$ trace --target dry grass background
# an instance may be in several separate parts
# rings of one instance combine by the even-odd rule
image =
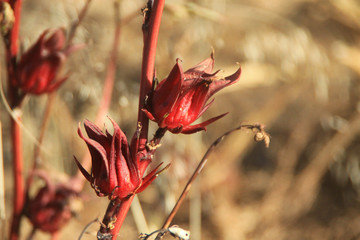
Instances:
[[[153,162],[172,162],[172,167],[160,176],[150,188],[138,195],[151,232],[160,227],[193,170],[211,142],[224,132],[244,121],[249,123],[258,122],[265,124],[272,137],[270,148],[266,149],[262,144],[253,142],[251,133],[236,133],[225,140],[213,155],[173,223],[191,231],[192,239],[220,239],[224,240],[243,239],[281,240],[290,239],[360,239],[360,137],[360,3],[356,0],[276,0],[272,1],[256,0],[167,0],[161,28],[156,60],[157,74],[160,79],[165,78],[177,58],[182,58],[184,69],[189,68],[210,55],[212,46],[215,50],[216,68],[221,68],[227,76],[237,68],[236,61],[242,65],[243,73],[240,82],[215,96],[216,100],[204,118],[225,112],[231,112],[225,118],[209,126],[208,132],[189,136],[167,135]],[[81,157],[87,148],[76,134],[77,123],[85,118],[94,120],[98,107],[107,62],[112,44],[114,29],[112,1],[93,0],[88,13],[77,33],[76,42],[85,42],[88,46],[71,57],[66,69],[72,76],[61,88],[57,95],[43,149],[43,167],[49,171],[73,174],[77,171],[71,156]],[[134,0],[122,0],[120,16],[125,17],[137,10],[140,14],[123,27],[118,55],[116,81],[110,114],[130,137],[135,128],[142,49],[142,41],[140,9],[146,1]],[[22,42],[25,50],[45,28],[68,26],[85,1],[65,1],[26,0],[24,6],[21,27]],[[108,199],[98,199],[86,183],[85,192],[86,200],[77,215],[63,230],[62,239],[76,239],[86,224],[97,217],[102,218]],[[36,137],[47,97],[28,98],[24,110],[24,124]],[[8,128],[8,115],[1,107],[4,143],[4,157],[6,173],[7,209],[11,209],[10,147]],[[136,227],[133,217],[130,213],[120,233],[120,239],[136,239],[140,231]],[[26,166],[31,166],[34,141],[25,135],[24,145]],[[82,239],[93,239],[98,227],[95,223]],[[26,219],[22,231],[25,237],[30,229]],[[50,239],[46,234],[38,233],[34,239]]]

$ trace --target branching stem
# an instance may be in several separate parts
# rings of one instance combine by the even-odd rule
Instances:
[[[246,129],[255,130],[255,141],[263,141],[267,147],[269,143],[269,135],[265,131],[263,125],[257,124],[252,125],[250,124],[245,124],[237,127],[227,132],[221,136],[216,139],[210,146],[199,163],[197,167],[188,181],[174,207],[162,226],[162,229],[167,229],[170,225],[181,205],[191,188],[192,184],[200,173],[206,164],[208,160],[209,156],[219,143],[223,141],[227,136],[234,132],[238,130]],[[159,233],[156,238],[156,240],[160,240],[164,234]]]

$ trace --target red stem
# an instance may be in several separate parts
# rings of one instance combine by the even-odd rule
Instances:
[[[116,223],[111,233],[113,237],[112,239],[116,239],[122,225],[130,208],[132,202],[135,195],[134,195],[129,198],[121,202],[119,212],[117,215]]]
[[[142,69],[141,74],[140,91],[139,98],[138,121],[142,124],[142,129],[140,135],[140,149],[144,149],[147,140],[148,132],[148,127],[149,121],[143,111],[146,95],[151,91],[153,79],[155,75],[155,57],[159,31],[163,9],[166,0],[156,0],[153,2],[153,6],[151,6],[151,0],[148,3],[147,9],[144,11],[143,36],[144,43],[143,52]]]
[[[155,58],[158,36],[162,14],[164,6],[165,0],[149,0],[147,4],[147,9],[144,10],[143,37],[144,42],[142,68],[141,75],[139,99],[138,121],[141,125],[140,137],[135,133],[134,138],[139,137],[139,141],[133,141],[131,143],[140,144],[139,148],[133,144],[131,146],[131,151],[138,151],[147,154],[145,146],[147,141],[149,120],[143,112],[146,96],[151,91],[155,70]],[[129,209],[134,196],[133,196],[125,200],[115,200],[111,201],[105,214],[103,222],[104,226],[101,227],[98,233],[98,239],[116,239],[125,218]],[[146,164],[140,164],[140,171],[142,175],[150,162],[149,160]],[[133,154],[139,158],[140,154]]]
[[[10,32],[9,37],[10,49],[10,53],[12,57],[16,57],[16,56],[18,52],[18,40],[20,20],[21,12],[22,0],[10,0],[10,4],[14,12],[15,20],[14,24]]]
[[[10,240],[17,240],[19,237],[20,222],[24,203],[24,191],[23,168],[22,139],[21,128],[14,119],[11,119],[12,150],[13,154],[14,193],[13,206],[13,213],[10,234]],[[16,59],[18,51],[18,42],[19,28],[21,12],[22,0],[13,0],[9,2],[14,12],[15,20],[13,27],[5,37],[6,47],[6,54],[8,77],[8,92],[10,104],[13,109],[19,106],[22,97],[17,93],[17,88],[12,85],[15,81],[15,71]],[[19,115],[17,121],[21,121],[21,117]]]
[[[114,240],[116,239],[122,225],[130,208],[132,202],[135,195],[132,195],[132,196],[126,199],[121,200],[117,199],[110,201],[109,205],[108,206],[107,211],[102,222],[102,225],[98,233],[97,238],[103,240],[110,240],[110,239]]]

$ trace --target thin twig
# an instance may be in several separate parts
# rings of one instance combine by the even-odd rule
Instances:
[[[18,107],[14,109],[11,109],[10,104],[7,100],[5,96],[3,87],[2,82],[0,77],[0,91],[1,99],[5,108],[5,109],[9,114],[13,121],[15,121],[21,128],[26,134],[36,145],[40,145],[38,141],[34,135],[30,132],[30,130],[25,127],[22,122],[18,120],[18,116],[21,114],[21,110]],[[1,71],[0,74],[1,76]]]
[[[100,222],[98,218],[97,218],[93,220],[86,225],[83,229],[79,236],[78,240],[82,240],[81,239],[86,232],[87,230],[93,223]]]
[[[38,140],[38,144],[36,144],[34,154],[34,161],[33,165],[32,170],[35,170],[37,167],[40,161],[41,148],[42,144],[45,134],[46,130],[50,117],[50,115],[54,100],[56,95],[54,94],[56,93],[50,93],[48,96],[48,100],[46,104],[45,112],[44,112],[42,121],[41,126],[40,132]]]
[[[180,207],[190,189],[192,184],[200,173],[207,162],[209,156],[218,144],[223,140],[229,135],[234,132],[238,130],[245,129],[256,130],[255,139],[257,141],[264,141],[265,145],[268,147],[270,139],[269,135],[265,131],[263,125],[257,124],[251,125],[245,124],[237,127],[227,132],[215,140],[210,146],[190,178],[187,183],[184,189],[174,207],[162,226],[162,229],[165,229],[169,227],[173,219]],[[157,235],[156,240],[161,239],[161,234]]]
[[[16,122],[26,134],[34,143],[36,145],[40,145],[40,144],[36,138],[30,131],[30,130],[25,127],[22,122],[18,120],[18,117],[21,113],[21,109],[20,111],[19,107],[12,109],[11,108],[11,103],[8,102],[5,96],[4,89],[2,82],[2,76],[1,67],[0,70],[0,96],[6,111],[7,111],[10,116],[12,119],[12,120]]]
[[[86,15],[87,12],[91,2],[91,0],[87,0],[85,4],[81,10],[79,14],[78,19],[74,20],[71,26],[70,31],[68,37],[67,43],[65,49],[69,47],[72,43],[74,37],[77,29],[78,27],[81,23]]]

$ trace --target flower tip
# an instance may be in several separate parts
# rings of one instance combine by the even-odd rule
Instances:
[[[212,51],[210,56],[213,61],[214,59],[215,50],[213,46],[211,47]]]
[[[48,35],[47,39],[44,41],[45,47],[46,47],[51,51],[60,51],[63,47],[65,43],[66,39],[66,32],[64,27],[60,27],[60,28],[53,29],[49,29],[44,32],[45,33],[47,33],[44,36]]]
[[[114,135],[116,135],[116,133],[121,132],[122,132],[119,126],[115,121],[116,120],[114,120],[109,116],[107,116],[107,117],[111,122],[113,126],[114,130]]]
[[[238,81],[240,78],[242,70],[241,66],[239,66],[238,70],[236,72],[229,76],[225,77],[225,80],[230,80],[230,82],[234,83]]]
[[[116,124],[114,120],[108,115],[105,116],[110,120],[113,125]]]
[[[87,181],[91,182],[92,180],[92,178],[90,174],[88,173],[77,159],[74,155],[74,158],[75,162],[78,167],[80,171],[86,179]]]
[[[81,122],[79,122],[78,125],[78,129],[77,130],[78,134],[82,139],[83,134],[82,136],[81,127]],[[85,121],[84,119],[84,123],[85,125]]]
[[[170,168],[171,164],[170,162],[169,164],[168,164],[162,169],[156,172],[156,176],[157,176],[164,171]],[[162,165],[162,164],[163,163],[159,164]]]
[[[228,112],[227,112],[223,114],[218,117],[221,118],[227,115],[228,114],[230,113]]]
[[[85,128],[90,128],[93,124],[90,120],[86,119],[84,119],[83,124]],[[79,127],[81,125],[79,122]]]
[[[95,124],[93,124],[90,120],[86,119],[84,119],[83,124],[86,132],[89,133],[89,131],[91,131],[95,128],[96,128]],[[81,138],[85,140],[85,136],[82,134],[81,127],[81,122],[79,122],[78,127],[78,134]]]
[[[157,166],[146,176],[143,179],[142,185],[136,190],[136,193],[139,193],[146,189],[157,177],[159,174],[166,170],[170,167],[171,163],[168,164],[163,168],[159,170],[159,169],[163,163],[162,161],[158,166]]]
[[[237,64],[239,68],[238,71],[240,71],[240,74],[242,70],[241,63],[237,62],[235,63]]]

